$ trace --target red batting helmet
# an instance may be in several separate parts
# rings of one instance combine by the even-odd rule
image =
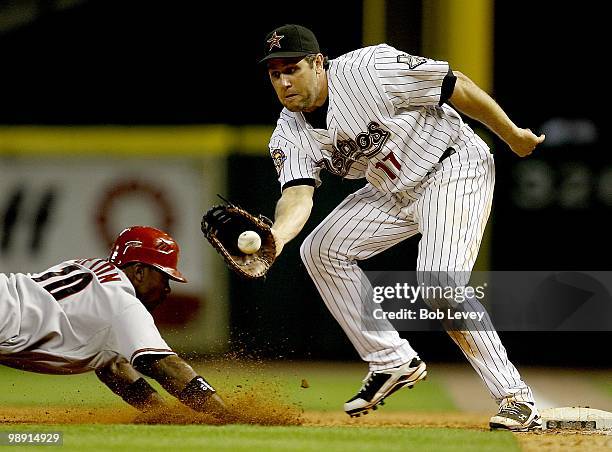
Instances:
[[[153,266],[165,273],[172,279],[181,282],[187,282],[186,278],[181,274],[177,267],[179,255],[179,247],[175,240],[169,235],[162,231],[152,227],[142,226],[132,226],[122,231],[117,238],[111,250],[109,261],[119,267],[132,262],[139,262]]]

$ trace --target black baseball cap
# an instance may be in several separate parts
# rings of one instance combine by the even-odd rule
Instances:
[[[266,35],[264,57],[258,62],[261,63],[273,58],[289,58],[302,57],[307,55],[320,53],[319,44],[313,32],[307,28],[300,25],[288,24],[277,28]]]

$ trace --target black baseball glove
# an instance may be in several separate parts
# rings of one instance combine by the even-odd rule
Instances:
[[[255,216],[238,206],[229,203],[225,205],[214,206],[203,216],[201,224],[202,232],[215,249],[224,259],[229,268],[245,278],[254,279],[264,277],[276,258],[276,245],[271,230],[272,221],[262,215]],[[249,230],[258,233],[261,239],[261,245],[258,251],[252,254],[244,254],[238,247],[238,238],[241,233]]]

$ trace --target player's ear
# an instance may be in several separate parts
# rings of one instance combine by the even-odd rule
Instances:
[[[146,278],[146,266],[143,264],[139,263],[135,263],[133,267],[134,271],[134,274],[133,272],[135,278],[138,283],[142,283]]]
[[[320,53],[316,55],[315,62],[315,67],[317,74],[319,74],[323,72],[324,68],[324,58],[322,54]]]
[[[131,282],[134,287],[140,286],[145,279],[145,265],[135,262],[137,263],[130,263],[121,267],[125,274]]]

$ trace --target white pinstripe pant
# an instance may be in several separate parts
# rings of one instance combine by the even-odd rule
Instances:
[[[379,191],[369,184],[349,196],[327,216],[305,240],[301,247],[301,256],[308,271],[329,310],[341,326],[364,361],[368,362],[372,371],[398,366],[411,360],[417,354],[406,340],[401,338],[395,330],[381,331],[364,331],[361,316],[361,290],[367,278],[356,262],[373,256],[418,233],[422,234],[418,249],[417,272],[445,271],[470,272],[474,264],[491,207],[494,183],[494,159],[487,150],[476,146],[470,146],[445,159],[437,168],[413,193],[395,194]],[[508,358],[500,339],[489,319],[486,331],[458,331],[448,332],[486,384],[492,396],[498,403],[507,398],[532,402],[532,393]],[[470,303],[479,303],[474,299]]]

